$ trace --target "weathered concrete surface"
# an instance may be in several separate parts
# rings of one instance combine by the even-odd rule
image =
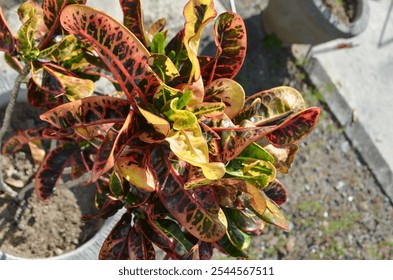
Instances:
[[[393,0],[381,0],[379,1],[369,1],[370,9],[370,17],[369,24],[365,32],[354,38],[346,40],[337,40],[314,47],[308,56],[316,58],[308,63],[307,69],[312,81],[316,84],[324,95],[329,106],[340,122],[346,129],[346,133],[365,159],[387,194],[393,199],[393,181],[392,177],[393,163],[393,127],[392,123],[393,113]],[[353,44],[353,48],[335,49],[339,43],[348,43]]]

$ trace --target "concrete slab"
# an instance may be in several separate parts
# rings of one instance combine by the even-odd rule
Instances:
[[[378,1],[369,1],[370,9],[370,18],[368,28],[357,37],[346,40],[337,40],[316,46],[312,49],[311,56],[317,60],[307,66],[307,68],[312,80],[323,92],[332,111],[336,114],[338,119],[345,128],[348,135],[361,153],[371,168],[387,194],[393,199],[393,182],[392,178],[393,162],[393,146],[391,142],[393,138],[393,128],[392,124],[393,114],[393,78],[393,0],[380,0]],[[339,43],[348,43],[353,44],[353,48],[340,49],[336,48]]]

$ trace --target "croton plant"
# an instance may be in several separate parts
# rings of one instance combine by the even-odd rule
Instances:
[[[3,145],[2,152],[9,156],[26,144],[35,143],[35,148],[44,146],[41,141],[50,140],[57,144],[42,159],[35,177],[35,192],[42,201],[48,200],[55,191],[65,169],[71,167],[70,179],[75,180],[85,174],[86,182],[95,184],[97,190],[95,203],[100,212],[96,215],[82,218],[110,217],[121,209],[124,213],[105,240],[99,254],[99,259],[155,259],[157,247],[173,259],[211,259],[214,248],[233,257],[244,258],[252,236],[262,234],[266,223],[287,230],[289,225],[279,208],[287,199],[286,189],[276,178],[276,171],[287,173],[298,149],[296,143],[311,132],[320,114],[319,108],[307,108],[301,94],[291,87],[277,87],[246,97],[242,86],[233,79],[240,69],[245,58],[247,45],[245,24],[237,13],[226,12],[217,16],[212,0],[189,0],[184,9],[185,27],[168,41],[165,20],[161,18],[148,29],[144,28],[140,0],[119,0],[125,17],[122,25],[106,14],[85,5],[86,0],[44,0],[42,6],[31,0],[21,5],[18,10],[22,25],[17,34],[11,32],[0,9],[0,49],[4,52],[7,63],[20,72],[26,67],[30,69],[27,82],[27,97],[31,105],[46,110],[40,116],[43,126],[21,131]],[[217,49],[214,57],[198,55],[198,47],[202,31],[207,24],[215,19],[214,36]],[[107,79],[114,87],[107,92],[97,92],[95,82],[100,79]]]

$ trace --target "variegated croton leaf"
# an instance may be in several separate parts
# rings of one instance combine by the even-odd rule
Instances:
[[[74,35],[80,40],[89,44],[94,48],[110,70],[128,98],[129,102],[133,105],[140,102],[147,103],[147,96],[155,93],[159,84],[158,79],[149,67],[148,62],[150,54],[145,47],[131,31],[104,13],[83,5],[70,5],[65,8],[61,15],[61,22],[63,27],[69,32]]]
[[[4,15],[1,6],[0,9],[0,51],[3,51],[11,54],[14,52],[15,46],[15,41],[14,36],[9,28]]]
[[[210,212],[204,208],[202,204],[194,198],[190,192],[184,190],[184,182],[173,166],[167,155],[161,148],[157,148],[153,155],[153,167],[156,172],[158,181],[158,186],[157,193],[161,202],[165,207],[170,212],[185,229],[199,239],[208,242],[213,242],[220,239],[225,234],[227,226],[225,216],[222,211],[214,212]]]
[[[201,71],[203,78],[205,84],[209,84],[216,79],[225,78],[232,79],[239,71],[244,62],[247,46],[247,38],[245,25],[242,18],[237,13],[227,12],[219,15],[215,23],[214,33],[215,41],[217,48],[216,56],[212,58],[204,57],[200,57],[199,61],[201,64]]]
[[[126,118],[130,109],[130,103],[126,100],[121,99],[108,96],[94,96],[61,105],[40,115],[40,118],[45,121],[58,128],[65,128],[69,127],[74,128],[92,125],[110,123],[122,123]]]
[[[36,174],[35,179],[34,187],[37,195],[40,200],[45,201],[52,195],[59,180],[62,175],[64,168],[68,166],[72,157],[75,153],[80,152],[79,146],[69,143],[61,145],[49,152],[44,159],[41,165]]]
[[[144,28],[142,5],[140,0],[120,0],[120,4],[123,12],[123,18],[124,26],[128,28],[139,40],[141,43],[147,47],[146,36]]]

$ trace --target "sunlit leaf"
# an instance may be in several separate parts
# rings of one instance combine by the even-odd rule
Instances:
[[[149,163],[150,161],[150,154],[140,150],[136,150],[127,151],[127,153],[118,158],[116,162],[116,167],[120,174],[128,181],[135,186],[143,190],[148,192],[152,192],[156,190],[157,183],[154,176],[154,172],[152,168]]]
[[[293,88],[285,86],[281,86],[260,92],[253,95],[247,98],[245,104],[245,109],[249,106],[257,99],[261,99],[261,104],[258,109],[252,117],[253,118],[247,118],[252,122],[256,123],[276,117],[284,114],[288,112],[296,113],[305,109],[306,107],[304,100],[300,92]]]
[[[130,107],[129,102],[122,99],[105,96],[92,96],[76,101],[63,104],[40,115],[41,120],[48,122],[57,128],[76,127],[82,126],[109,123],[123,122],[129,113]]]
[[[176,77],[180,75],[176,67],[173,63],[166,55],[158,53],[154,53],[149,59],[148,62],[151,67],[159,77],[164,83],[167,83],[171,81]]]
[[[224,111],[229,118],[234,118],[243,108],[245,100],[245,93],[241,85],[234,81],[229,79],[224,78],[222,79],[218,79],[208,85],[205,89],[205,96],[204,101],[213,102],[223,102],[226,106]]]
[[[100,57],[111,71],[122,90],[124,91],[132,105],[136,105],[136,98],[143,103],[147,103],[147,99],[152,97],[156,91],[159,85],[158,79],[152,71],[147,63],[150,53],[131,31],[115,20],[104,13],[83,5],[70,5],[65,8],[61,15],[61,22],[63,27],[69,32],[74,35],[80,40],[93,46]]]
[[[300,112],[292,116],[275,129],[274,131],[266,135],[267,138],[273,145],[278,146],[289,145],[301,140],[309,134],[314,128],[316,124],[320,114],[320,108],[316,107],[311,107]]]
[[[219,15],[215,23],[214,33],[217,50],[215,57],[210,61],[206,61],[205,64],[201,70],[206,84],[210,84],[214,80],[222,78],[227,78],[232,79],[239,71],[244,61],[247,47],[247,41],[245,25],[240,15],[230,12],[226,12]]]

